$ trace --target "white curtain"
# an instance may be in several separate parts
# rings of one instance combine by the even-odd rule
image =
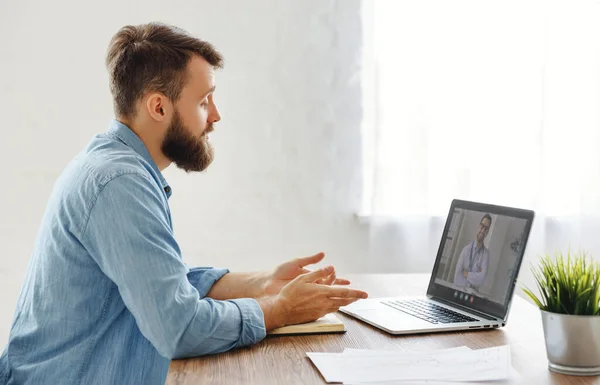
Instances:
[[[514,0],[489,1],[485,0],[376,0],[364,3],[366,47],[365,58],[365,183],[363,215],[368,217],[371,225],[372,256],[384,255],[389,269],[408,271],[428,271],[434,259],[451,198],[460,198],[534,209],[537,213],[526,258],[560,249],[585,249],[600,257],[600,132],[598,123],[599,97],[600,3],[596,1]],[[523,266],[522,275],[528,280],[529,262]]]

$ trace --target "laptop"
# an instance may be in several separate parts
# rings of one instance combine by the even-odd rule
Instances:
[[[341,308],[340,311],[392,334],[410,334],[498,328],[506,325],[518,275],[534,218],[534,211],[454,199],[451,204],[427,291],[422,297],[398,297],[365,299]]]

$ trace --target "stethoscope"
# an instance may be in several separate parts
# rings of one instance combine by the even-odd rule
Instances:
[[[470,258],[469,263],[469,272],[471,272],[473,271],[474,257],[473,253],[474,249],[475,242],[474,240],[471,244]],[[478,253],[478,251],[475,255],[476,258]]]

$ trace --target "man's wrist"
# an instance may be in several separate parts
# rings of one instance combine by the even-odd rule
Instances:
[[[255,298],[257,298],[269,295],[268,291],[268,286],[270,282],[271,274],[265,271],[261,271],[263,272],[258,272],[254,274],[253,283],[253,287],[255,288],[255,292],[253,296]]]
[[[267,296],[256,299],[263,312],[264,316],[265,329],[268,331],[285,325],[285,313],[281,305],[279,296]]]

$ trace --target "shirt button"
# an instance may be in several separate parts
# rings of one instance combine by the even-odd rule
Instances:
[[[166,193],[170,193],[171,191],[171,190],[170,186],[166,186],[165,188],[164,186],[164,190]]]

